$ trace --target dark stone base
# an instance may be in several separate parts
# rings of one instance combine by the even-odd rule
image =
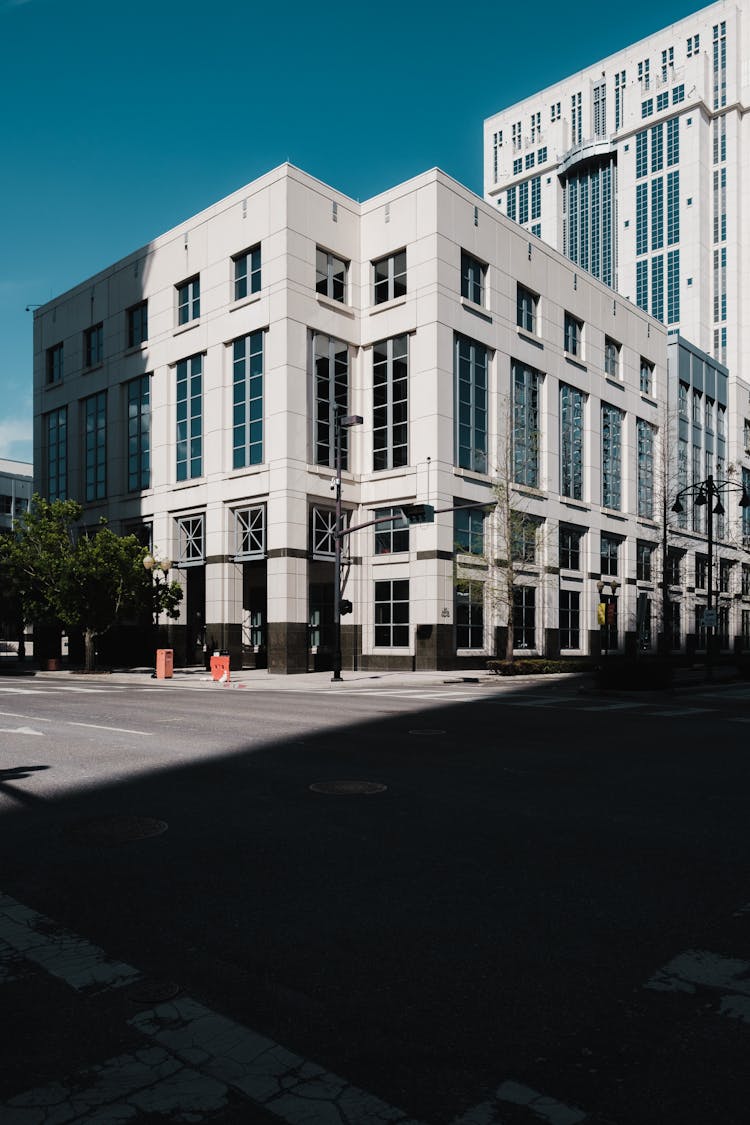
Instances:
[[[270,672],[280,674],[298,674],[308,672],[308,625],[303,622],[268,622],[268,667]]]

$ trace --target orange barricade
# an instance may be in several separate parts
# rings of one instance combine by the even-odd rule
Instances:
[[[156,679],[173,678],[173,649],[158,649],[156,652]]]
[[[230,657],[227,655],[213,655],[210,659],[210,667],[212,680],[220,682],[229,682],[230,678]]]

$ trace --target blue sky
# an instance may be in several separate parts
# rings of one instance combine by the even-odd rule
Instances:
[[[379,0],[373,4],[291,0],[261,4],[231,0],[131,0],[121,5],[99,0],[0,0],[0,141],[3,145],[0,191],[0,457],[31,460],[32,370],[32,317],[25,305],[45,302],[286,159],[354,198],[363,199],[436,165],[481,195],[483,118],[698,9],[700,3],[636,0],[605,13],[600,0],[579,0],[574,6],[538,0],[536,5],[469,5],[432,0]]]

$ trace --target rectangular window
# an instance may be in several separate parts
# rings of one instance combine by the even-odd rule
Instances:
[[[652,396],[654,392],[654,365],[649,361],[641,357],[640,364],[640,389],[641,393]]]
[[[583,329],[583,322],[570,313],[565,311],[564,326],[564,349],[568,354],[578,357],[582,357]]]
[[[375,647],[409,647],[409,579],[379,581],[375,581]]]
[[[561,569],[576,571],[580,571],[581,549],[581,543],[584,533],[578,528],[561,525],[559,529],[559,565]]]
[[[534,564],[537,560],[537,547],[541,520],[522,512],[511,511],[511,557],[514,562]]]
[[[203,564],[205,557],[205,523],[204,514],[184,517],[177,519],[178,539],[178,563],[180,567]]]
[[[349,263],[333,254],[318,247],[316,251],[316,293],[342,303],[346,303],[347,297],[347,280]]]
[[[602,447],[602,506],[617,510],[621,509],[622,451],[623,412],[617,408],[606,403],[601,403]]]
[[[345,416],[348,411],[349,387],[349,357],[347,343],[317,333],[313,339],[313,394],[314,402],[313,435],[314,463],[335,468],[335,418],[337,409]],[[348,429],[341,428],[341,445],[342,467],[348,469]]]
[[[382,518],[388,516],[393,516],[393,522],[376,524],[374,528],[375,536],[375,555],[389,555],[395,553],[409,552],[409,526],[402,527],[402,514],[400,508],[381,508],[374,511],[374,518]]]
[[[234,340],[233,348],[233,470],[261,463],[263,459],[264,340],[263,332],[259,331]]]
[[[594,137],[599,138],[606,136],[606,84],[603,82],[593,86],[593,129]]]
[[[658,94],[656,100],[656,109],[658,113],[668,108],[669,102],[669,93],[666,91]]]
[[[654,103],[652,98],[642,101],[641,112],[642,118],[647,118],[653,115],[654,109]]]
[[[648,171],[648,134],[647,130],[643,130],[636,135],[636,178],[641,178],[647,175]]]
[[[336,514],[334,509],[313,507],[311,513],[310,536],[311,534],[310,548],[314,559],[333,559],[335,555],[336,531]],[[344,513],[343,525],[345,525],[348,514]]]
[[[45,415],[46,496],[50,501],[67,498],[67,407],[64,406]]]
[[[517,325],[525,331],[531,334],[537,334],[537,316],[539,296],[518,283],[517,288]]]
[[[667,320],[670,325],[680,320],[680,293],[679,282],[680,254],[679,250],[668,251],[667,258]]]
[[[265,557],[265,505],[256,505],[239,509],[234,512],[235,526],[235,557],[239,559],[259,559]]]
[[[637,515],[646,518],[653,518],[654,508],[653,480],[654,476],[654,442],[655,430],[651,424],[642,419],[637,419]]]
[[[750,546],[750,506],[741,508],[741,522],[743,546]],[[750,470],[743,466],[742,473],[742,488],[746,495],[750,495]]]
[[[487,406],[488,384],[488,353],[484,346],[470,339],[456,335],[454,349],[455,431],[455,452],[456,464],[461,467],[483,473],[487,472]]]
[[[741,571],[741,593],[743,597],[750,597],[750,565],[743,563]]]
[[[679,163],[680,156],[679,143],[679,118],[675,117],[667,120],[667,166],[673,166]]]
[[[486,265],[464,251],[461,251],[461,296],[479,305],[484,305],[485,290]]]
[[[482,509],[474,508],[457,508],[454,512],[454,543],[456,552],[480,556],[484,555],[484,527],[485,513]]]
[[[373,471],[400,467],[408,464],[408,337],[404,335],[373,344]]]
[[[623,120],[624,108],[624,97],[626,82],[626,71],[620,71],[615,73],[615,120],[614,127],[616,133],[621,128]]]
[[[580,595],[579,591],[560,590],[559,599],[559,620],[560,646],[561,650],[580,650]]]
[[[236,301],[244,298],[261,290],[261,247],[258,245],[232,258],[234,274],[233,283],[233,298]]]
[[[539,464],[540,442],[539,419],[539,391],[542,377],[539,372],[513,359],[512,364],[513,453],[513,478],[515,483],[539,487]]]
[[[138,346],[148,339],[148,302],[145,300],[129,308],[126,312],[127,330],[127,347],[132,348]]]
[[[83,399],[83,460],[85,468],[85,497],[89,502],[105,497],[107,493],[107,393],[103,390],[98,394]]]
[[[518,185],[518,193],[519,205],[518,222],[523,225],[529,221],[529,185],[527,181]]]
[[[531,152],[526,155],[525,160],[525,167],[527,170],[533,168],[535,164],[535,153]]]
[[[519,157],[513,160],[513,175],[520,175],[523,170],[523,159]]]
[[[668,585],[675,586],[680,586],[682,583],[682,568],[683,552],[669,548],[667,556],[667,577]]]
[[[515,186],[508,189],[506,199],[506,212],[509,219],[516,221],[517,215],[517,190]]]
[[[63,377],[63,344],[60,343],[46,350],[46,381],[48,385],[62,381]]]
[[[650,60],[646,59],[638,62],[637,66],[638,72],[638,80],[641,85],[642,89],[647,90],[650,88]]]
[[[137,491],[150,488],[150,375],[144,375],[127,382],[128,452],[128,491]]]
[[[583,500],[583,425],[584,395],[580,390],[565,384],[560,384],[560,491],[562,495],[579,500]]]
[[[84,334],[84,361],[85,367],[90,368],[98,365],[103,362],[103,323],[100,323],[86,330]]]
[[[534,650],[536,646],[536,588],[531,586],[515,586],[513,590],[513,645],[514,649],[527,650]]]
[[[407,291],[406,268],[406,250],[404,249],[373,262],[374,294],[374,304],[377,305],[404,296]]]
[[[643,260],[636,263],[636,302],[639,307],[644,310],[648,310],[648,260]]]
[[[643,182],[636,186],[636,254],[645,254],[648,250],[648,183]]]
[[[684,84],[680,84],[672,89],[672,104],[678,104],[684,101],[685,97],[685,91]]]
[[[571,127],[572,135],[571,139],[573,145],[581,144],[582,138],[582,96],[580,91],[571,95]]]
[[[722,593],[731,593],[731,580],[733,565],[730,560],[723,559],[719,561],[719,591]]]
[[[679,241],[680,237],[679,206],[679,171],[674,171],[667,174],[667,245],[672,245]]]
[[[689,415],[688,410],[688,399],[689,389],[687,385],[681,382],[680,381],[678,395],[678,405],[679,417],[683,419],[688,420]]]
[[[651,582],[652,578],[652,559],[654,548],[653,544],[641,540],[637,541],[636,558],[636,577],[638,581]]]
[[[196,355],[178,363],[176,367],[176,469],[178,481],[196,478],[202,476],[202,437],[203,359],[202,355]]]
[[[706,555],[695,555],[695,587],[699,590],[705,590],[707,586],[708,560]]]
[[[664,265],[663,254],[651,259],[651,281],[652,295],[651,293],[652,315],[657,319],[663,321],[664,313]]]
[[[196,276],[176,286],[177,296],[177,319],[178,325],[182,325],[200,317],[200,276]]]
[[[663,247],[664,232],[663,177],[657,177],[651,183],[651,249],[659,249]]]
[[[621,540],[615,537],[602,532],[600,539],[600,571],[602,576],[618,576],[618,571],[619,548]]]
[[[456,646],[459,650],[469,649],[480,650],[484,648],[484,583],[461,580],[456,584],[455,600]]]
[[[541,179],[537,176],[531,180],[531,221],[540,219],[541,209]]]
[[[604,354],[604,364],[605,374],[612,379],[619,379],[620,375],[620,353],[621,347],[619,343],[609,337],[605,337]]]
[[[663,164],[663,123],[659,123],[651,127],[651,172],[661,171]]]

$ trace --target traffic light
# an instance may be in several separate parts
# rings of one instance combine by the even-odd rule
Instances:
[[[402,505],[402,512],[409,524],[434,523],[435,511],[434,506],[424,503],[413,503],[415,504]]]
[[[340,615],[345,615],[351,613],[353,609],[352,601],[347,599],[341,599],[339,606]]]

